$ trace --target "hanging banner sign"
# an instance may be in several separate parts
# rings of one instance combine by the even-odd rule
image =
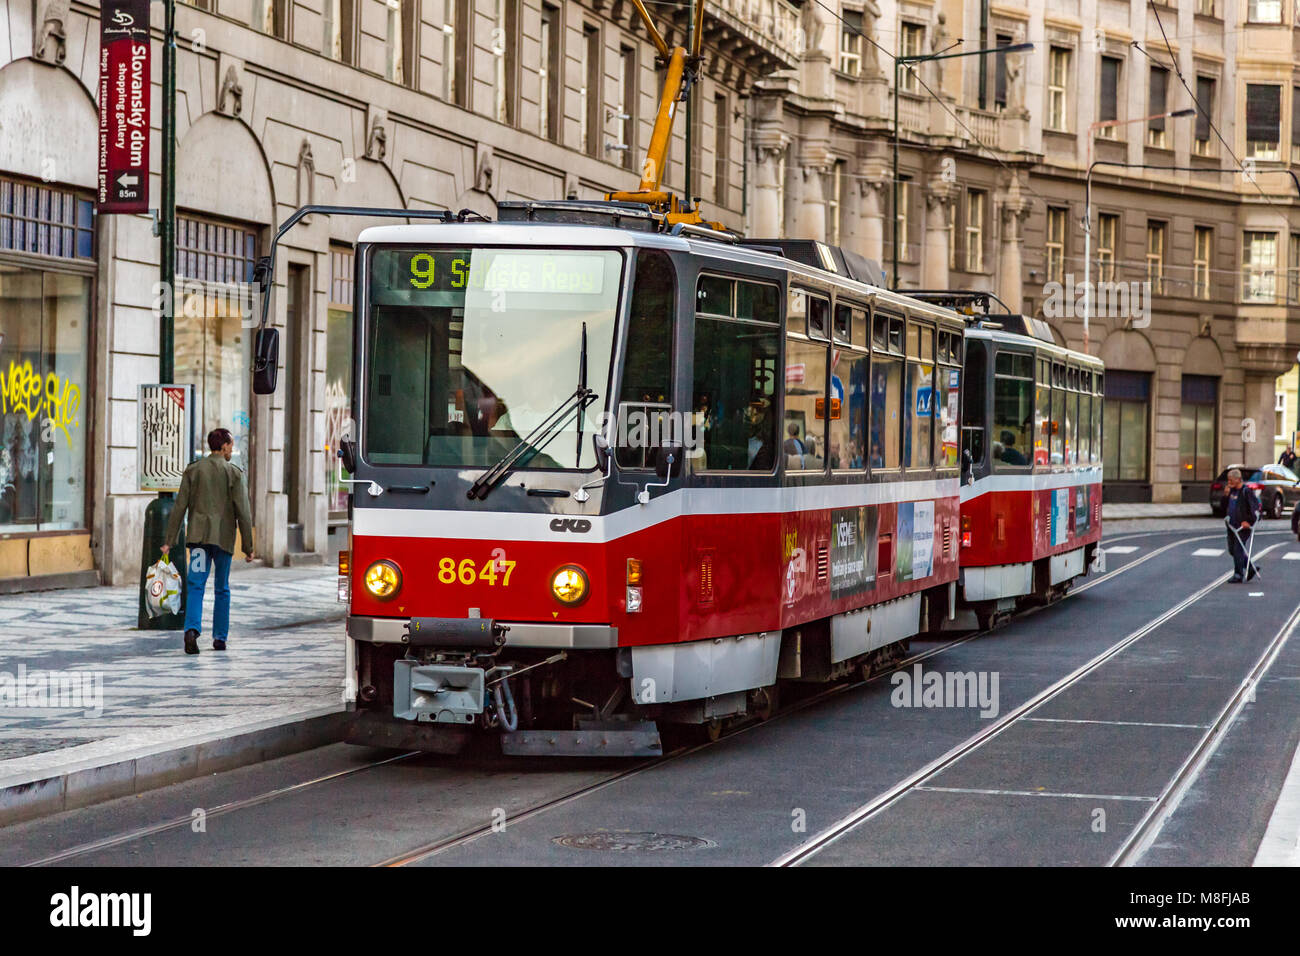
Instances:
[[[98,211],[106,213],[138,213],[147,211],[149,201],[150,70],[149,0],[103,0],[101,7],[99,106]]]

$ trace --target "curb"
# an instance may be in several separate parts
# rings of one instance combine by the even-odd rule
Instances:
[[[260,716],[225,718],[169,729],[161,735],[130,735],[0,763],[0,827],[98,803],[320,747],[341,740],[352,715],[339,703],[305,708],[281,707],[265,708]]]

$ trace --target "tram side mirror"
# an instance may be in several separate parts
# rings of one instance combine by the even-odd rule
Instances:
[[[660,446],[656,461],[656,471],[658,478],[662,481],[666,481],[681,474],[681,463],[684,456],[684,450],[682,446],[677,444],[665,444]]]
[[[608,471],[611,454],[609,448],[609,443],[607,438],[603,434],[597,433],[592,436],[595,454],[598,466],[602,473]]]
[[[253,346],[253,389],[255,394],[264,395],[273,394],[276,390],[278,374],[278,350],[279,343],[278,330],[273,328],[259,328],[255,334]]]
[[[341,439],[338,444],[339,456],[342,462],[343,466],[349,474],[354,474],[356,470],[356,444],[354,440],[348,439]]]

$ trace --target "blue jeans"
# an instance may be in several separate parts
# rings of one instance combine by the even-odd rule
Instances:
[[[214,640],[226,641],[228,634],[230,610],[230,597],[229,578],[232,554],[213,545],[202,544],[191,547],[186,586],[186,600],[185,629],[201,632],[203,601],[210,569],[215,568],[213,627],[212,632]]]

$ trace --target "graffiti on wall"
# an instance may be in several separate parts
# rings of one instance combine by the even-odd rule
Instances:
[[[0,413],[7,415],[23,413],[30,422],[41,416],[41,440],[49,443],[53,441],[55,430],[62,431],[70,449],[72,445],[71,429],[81,427],[77,416],[82,402],[79,385],[52,371],[43,376],[34,369],[30,361],[17,362],[11,359],[7,369],[0,370]]]

